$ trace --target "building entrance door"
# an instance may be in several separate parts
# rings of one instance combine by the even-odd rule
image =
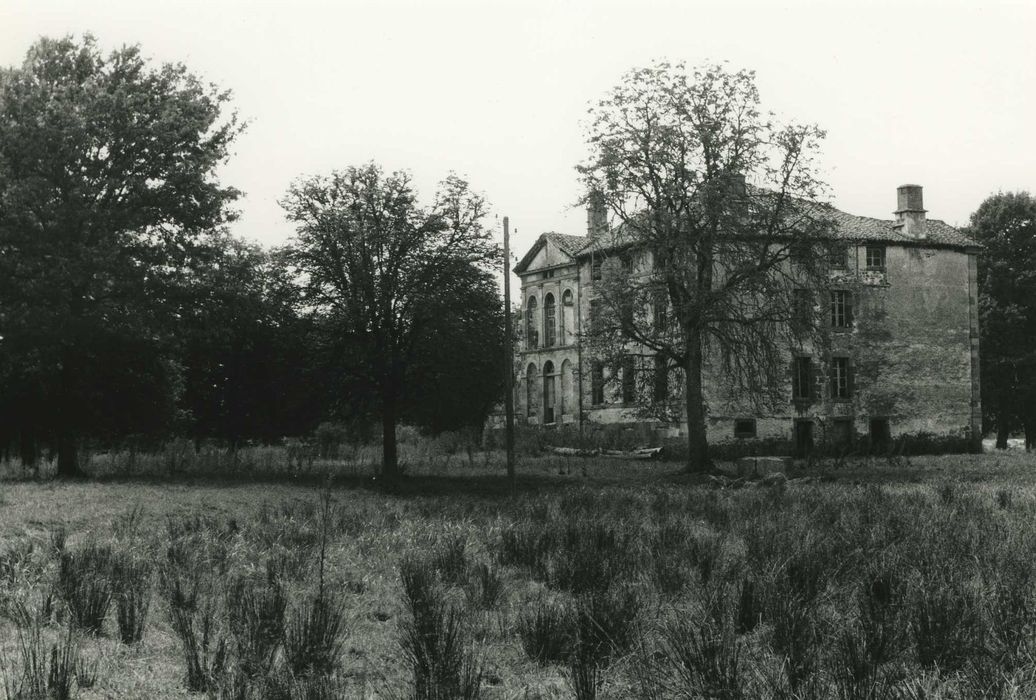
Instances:
[[[813,446],[813,422],[810,420],[796,420],[794,424],[794,435],[795,457],[806,457],[812,452]]]
[[[551,424],[555,423],[556,390],[556,377],[553,373],[554,369],[553,363],[547,362],[544,368],[543,389],[544,411],[544,424]]]

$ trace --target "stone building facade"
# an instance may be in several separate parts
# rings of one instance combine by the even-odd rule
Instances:
[[[818,445],[850,446],[864,438],[877,447],[901,436],[923,436],[976,446],[981,434],[978,363],[977,246],[958,230],[941,221],[926,218],[920,185],[898,187],[896,219],[881,220],[830,210],[845,255],[832,262],[830,299],[822,299],[818,308],[832,329],[825,350],[790,352],[786,407],[761,414],[731,399],[718,376],[706,376],[707,427],[710,444],[775,442],[802,454]],[[602,367],[590,361],[583,346],[601,255],[594,256],[595,244],[608,229],[604,212],[589,210],[587,236],[544,233],[513,270],[521,278],[521,344],[517,349],[516,416],[527,424],[550,427],[571,426],[585,432],[603,424],[633,424],[645,421],[628,392],[636,389],[632,381],[602,381],[624,369]],[[670,438],[687,432],[685,423],[653,426]],[[629,264],[651,266],[650,253],[640,250]]]

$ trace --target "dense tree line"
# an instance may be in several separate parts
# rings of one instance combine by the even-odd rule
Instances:
[[[978,271],[980,325],[981,396],[985,427],[996,432],[998,448],[1006,448],[1009,436],[1017,432],[1024,432],[1026,450],[1036,445],[1036,317],[1036,200],[1029,192],[1007,192],[989,196],[972,215],[968,232],[981,246]]]
[[[238,443],[307,433],[323,420],[338,420],[369,427],[389,406],[393,424],[404,419],[436,431],[480,424],[499,395],[503,369],[501,305],[494,280],[485,269],[496,253],[483,226],[486,204],[459,179],[450,177],[433,205],[422,210],[403,173],[385,178],[374,164],[348,171],[373,177],[363,195],[377,204],[355,217],[361,197],[307,229],[300,206],[315,204],[321,194],[301,184],[289,192],[284,204],[300,235],[285,248],[269,251],[228,234],[240,193],[216,177],[243,125],[230,107],[230,94],[202,82],[180,65],[153,65],[133,46],[104,54],[90,37],[38,41],[21,66],[0,71],[0,447],[32,465],[46,448],[57,455],[59,474],[75,475],[83,444],[114,445],[131,438],[155,443],[173,435]],[[380,318],[392,327],[364,324],[359,305],[327,303],[319,288],[353,272],[320,237],[325,235],[385,266],[338,290],[381,293],[371,303],[389,305]],[[391,398],[370,368],[380,356],[390,361]],[[380,235],[387,246],[376,260],[365,246]],[[397,216],[390,228],[375,226],[387,212]],[[389,272],[387,289],[376,281]]]

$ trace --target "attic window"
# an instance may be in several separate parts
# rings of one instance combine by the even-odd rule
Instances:
[[[591,265],[591,279],[595,281],[602,279],[602,260],[598,257],[593,257]]]
[[[544,278],[549,279],[554,277],[555,270],[551,269],[550,270],[546,270],[544,273]]]

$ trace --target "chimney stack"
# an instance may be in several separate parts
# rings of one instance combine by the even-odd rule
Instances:
[[[588,236],[593,239],[603,234],[608,230],[607,210],[605,203],[603,194],[599,191],[594,190],[589,193],[587,205],[587,228]]]
[[[894,212],[897,218],[896,226],[907,236],[914,239],[923,239],[926,235],[925,229],[926,211],[923,206],[923,191],[920,185],[908,184],[897,187],[897,210]]]

